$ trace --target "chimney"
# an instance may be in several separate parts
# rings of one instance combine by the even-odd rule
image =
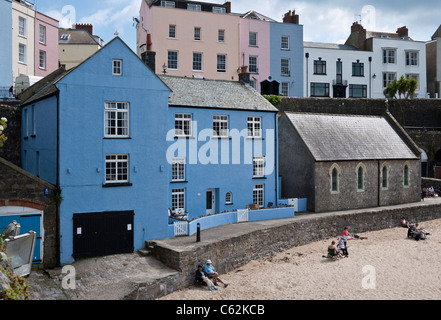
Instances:
[[[350,44],[355,46],[359,49],[364,51],[365,49],[366,51],[366,29],[364,29],[362,25],[357,22],[354,22],[351,27],[351,33],[350,37],[351,41],[347,41],[346,44]]]
[[[398,28],[396,32],[399,36],[404,37],[408,37],[408,28],[405,26]]]
[[[74,24],[73,27],[73,29],[78,29],[87,30],[92,36],[93,34],[93,25],[91,24]]]
[[[231,13],[231,3],[232,2],[228,1],[224,3],[224,5],[226,9],[226,13]]]
[[[143,52],[141,52],[141,59],[155,74],[155,60],[156,52],[152,51],[151,49],[152,45],[151,34],[149,33],[147,33],[146,48],[147,50]]]
[[[149,33],[147,33],[147,40],[146,42],[147,46],[147,50],[150,51],[152,46],[151,34]]]
[[[295,14],[295,10],[291,11],[290,9],[288,12],[284,14],[283,21],[283,23],[286,23],[299,24],[299,15]]]
[[[250,83],[250,74],[245,68],[241,67],[241,72],[239,74],[239,82],[243,84],[249,85]]]

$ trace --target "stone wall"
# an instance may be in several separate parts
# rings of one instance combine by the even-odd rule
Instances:
[[[8,161],[0,158],[0,206],[20,206],[33,208],[43,211],[44,242],[43,263],[42,267],[48,268],[55,267],[58,263],[58,240],[57,208],[50,196],[44,196],[44,188],[49,188],[51,196],[56,191],[56,187],[34,176]]]
[[[167,246],[156,245],[153,252],[154,256],[168,266],[180,271],[180,278],[176,281],[174,289],[186,287],[194,283],[194,274],[197,264],[209,257],[216,262],[216,269],[222,274],[242,266],[250,261],[312,242],[324,240],[334,237],[342,232],[343,228],[347,226],[353,232],[360,233],[398,227],[400,218],[404,215],[409,221],[418,222],[441,218],[441,204],[422,201],[415,203],[399,206],[316,214],[308,214],[289,219],[276,226],[267,227],[263,225],[260,229],[241,234],[227,239],[209,243],[191,250],[175,250]],[[407,236],[403,229],[403,237]]]

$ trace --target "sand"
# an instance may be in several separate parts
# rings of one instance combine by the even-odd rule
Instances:
[[[324,300],[335,299],[368,300],[424,299],[435,300],[441,299],[441,219],[419,223],[431,233],[426,240],[417,241],[407,238],[407,228],[397,228],[358,234],[369,238],[365,240],[349,240],[348,245],[349,257],[334,261],[321,257],[326,253],[327,247],[334,238],[294,248],[263,259],[256,260],[220,276],[229,285],[226,289],[220,284],[218,291],[211,292],[205,287],[192,286],[172,293],[157,300],[250,300]],[[349,232],[356,233],[356,229]],[[212,262],[216,267],[216,261]]]

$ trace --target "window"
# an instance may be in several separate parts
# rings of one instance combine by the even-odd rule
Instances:
[[[364,76],[364,63],[360,63],[358,59],[357,62],[353,62],[352,65],[352,76]]]
[[[259,205],[259,207],[263,207],[264,203],[264,185],[262,184],[257,184],[253,186],[253,203]]]
[[[39,25],[39,42],[43,44],[47,43],[46,42],[46,27],[42,25]]]
[[[30,109],[31,115],[30,113],[31,136],[35,136],[36,134],[36,118],[35,105],[32,105]]]
[[[175,116],[175,135],[178,136],[188,137],[191,136],[192,132],[192,115],[187,113],[176,113]]]
[[[183,188],[175,188],[177,189],[172,189],[172,212],[175,212],[175,210],[180,208],[185,209],[185,189]]]
[[[406,189],[407,188],[410,186],[410,173],[409,166],[407,163],[404,165],[403,172],[403,185]]]
[[[254,157],[253,160],[253,177],[264,177],[264,157],[258,156],[260,157]]]
[[[39,68],[42,69],[46,69],[46,52],[41,50],[39,52]]]
[[[284,96],[289,96],[289,82],[282,82],[281,85],[281,95]]]
[[[340,59],[338,59],[338,61],[336,63],[336,84],[342,84],[343,79],[342,74],[343,76],[342,69],[342,63]]]
[[[225,204],[232,204],[233,202],[232,192],[230,191],[226,193],[225,198]]]
[[[415,51],[406,51],[406,66],[418,66],[418,60],[419,53]]]
[[[122,60],[113,59],[112,62],[113,67],[112,72],[113,75],[120,76],[122,75]]]
[[[218,29],[218,42],[223,42],[221,43],[225,42],[225,30],[220,29],[219,31]]]
[[[247,122],[248,133],[248,137],[251,138],[261,137],[261,118],[259,117],[253,116],[249,116]]]
[[[214,115],[213,118],[213,136],[216,137],[227,137],[229,136],[228,123],[228,116],[226,115]]]
[[[176,51],[168,51],[168,58],[167,67],[168,69],[177,70],[178,68],[178,52]]]
[[[198,40],[197,41],[201,40],[201,28],[199,27],[195,27],[194,30],[194,40]]]
[[[20,43],[19,46],[19,57],[18,61],[21,63],[26,64],[26,45]]]
[[[105,130],[104,136],[116,138],[121,137],[129,137],[129,102],[105,102],[104,116],[105,122],[104,126]]]
[[[258,73],[258,57],[256,56],[249,56],[249,72],[252,73]]]
[[[284,76],[290,76],[290,60],[285,58],[282,58],[281,61],[281,75]]]
[[[169,25],[169,38],[176,38],[176,25]]]
[[[384,73],[383,74],[383,88],[385,88],[389,85],[388,84],[394,81],[396,77],[396,73],[386,72]]]
[[[349,97],[352,98],[366,98],[367,96],[367,85],[360,85],[350,84],[349,87]]]
[[[70,34],[62,34],[60,38],[60,40],[68,40],[70,38]]]
[[[326,75],[326,61],[322,61],[320,57],[319,60],[314,60],[314,74],[321,75]]]
[[[215,13],[221,13],[225,14],[226,12],[226,8],[224,7],[218,7],[214,6],[212,9],[212,12]]]
[[[217,57],[217,72],[226,72],[226,55],[222,54],[218,54]]]
[[[363,165],[361,164],[360,163],[357,167],[356,171],[357,181],[357,192],[361,192],[365,191],[365,169]]]
[[[381,186],[382,190],[387,190],[388,188],[388,178],[389,172],[388,167],[386,164],[382,166],[381,173]]]
[[[329,83],[311,83],[311,96],[314,97],[329,97]]]
[[[105,183],[123,183],[128,182],[128,170],[129,158],[128,154],[107,154],[105,160],[106,173],[105,174]]]
[[[289,36],[281,36],[281,49],[284,50],[289,50]]]
[[[26,37],[26,19],[22,17],[19,17],[18,34],[21,36]]]
[[[253,32],[250,32],[249,35],[249,46],[257,46],[257,33]]]
[[[171,1],[161,1],[161,5],[162,7],[175,8],[175,2]]]
[[[334,164],[331,168],[331,194],[334,194],[339,193],[339,182],[340,170],[337,164]]]
[[[396,62],[396,49],[383,49],[383,63],[386,64],[395,64]]]
[[[201,11],[201,5],[197,4],[193,4],[189,3],[188,5],[187,3],[187,10],[197,11]]]
[[[202,53],[193,53],[193,71],[202,71]]]
[[[185,158],[173,158],[172,161],[172,181],[184,181],[185,179]]]

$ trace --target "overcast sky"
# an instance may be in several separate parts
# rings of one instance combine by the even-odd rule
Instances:
[[[300,18],[300,22],[304,27],[304,41],[309,41],[335,43],[344,43],[350,32],[350,27],[354,21],[360,21],[367,30],[390,32],[395,32],[398,27],[405,26],[409,29],[409,36],[415,40],[422,41],[428,41],[436,30],[441,24],[441,2],[437,0],[369,0],[305,0],[301,1],[285,0],[230,0],[233,12],[242,13],[253,10],[281,22],[284,13],[294,9]],[[60,20],[60,27],[65,27],[75,23],[90,23],[94,25],[94,33],[101,37],[106,43],[112,39],[116,31],[123,40],[135,51],[136,41],[136,33],[132,17],[138,17],[141,0],[29,0],[34,2],[39,11]],[[208,0],[205,2],[223,3],[223,0]]]

